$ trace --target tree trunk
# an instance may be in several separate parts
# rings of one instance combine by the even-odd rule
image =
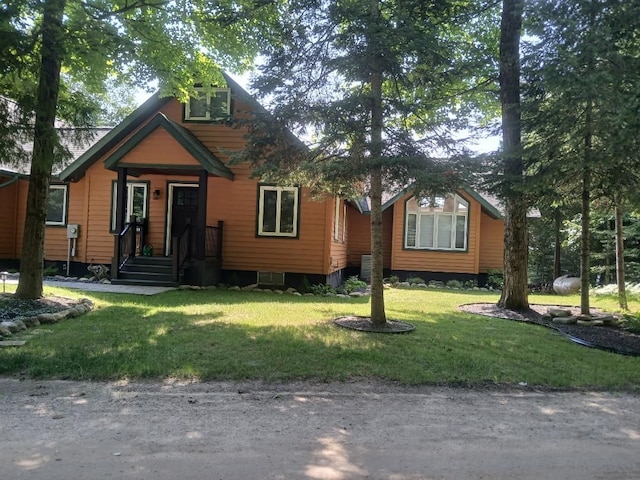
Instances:
[[[554,259],[553,274],[552,283],[556,278],[560,277],[562,273],[561,266],[561,249],[562,239],[561,235],[562,217],[560,209],[556,208],[554,211]]]
[[[33,155],[31,165],[22,251],[19,283],[15,294],[20,297],[34,299],[42,296],[42,285],[45,229],[48,193],[54,158],[54,148],[56,141],[55,122],[60,81],[60,72],[63,53],[62,49],[64,32],[62,23],[66,0],[46,0],[43,7],[42,36],[42,56],[39,77],[38,95],[35,116]]]
[[[585,137],[584,141],[585,149],[582,181],[581,210],[582,210],[581,229],[581,262],[580,266],[581,274],[581,312],[584,316],[590,314],[590,301],[589,297],[590,281],[590,244],[591,180],[592,131],[592,103],[589,101],[586,108],[585,121]]]
[[[376,326],[384,326],[386,322],[383,285],[383,252],[382,197],[383,189],[381,168],[376,167],[370,177],[371,221],[371,245],[372,249],[371,282],[371,322]],[[370,7],[372,34],[369,39],[369,47],[372,52],[371,59],[370,81],[371,91],[371,143],[370,152],[372,161],[378,163],[382,155],[382,140],[383,122],[382,99],[382,82],[381,61],[375,45],[378,40],[375,38],[379,16],[379,0],[371,0]]]
[[[528,277],[527,273],[528,253],[528,236],[526,219],[527,205],[522,188],[524,167],[522,158],[521,139],[520,76],[519,48],[523,6],[521,0],[503,0],[500,46],[500,91],[502,110],[502,117],[504,168],[506,185],[504,191],[505,208],[504,259],[504,285],[498,306],[514,310],[525,310],[529,309],[528,298]]]
[[[619,305],[621,309],[628,310],[628,306],[626,292],[626,288],[624,252],[623,220],[622,209],[620,202],[619,195],[615,195],[618,197],[615,203],[615,232],[616,254],[616,273],[618,292]]]

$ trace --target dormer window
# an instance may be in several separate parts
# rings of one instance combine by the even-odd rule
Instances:
[[[196,97],[191,97],[185,107],[185,120],[190,121],[212,121],[221,120],[229,117],[231,111],[230,107],[231,103],[231,92],[229,88],[217,88],[206,91],[201,88],[196,88]]]

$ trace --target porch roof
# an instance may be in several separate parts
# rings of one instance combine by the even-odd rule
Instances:
[[[172,98],[168,97],[160,97],[159,91],[157,92],[102,138],[63,170],[59,175],[60,181],[77,181],[82,177],[90,166],[124,139],[144,122],[154,112],[158,110]]]
[[[195,170],[203,169],[211,174],[226,178],[233,179],[233,172],[195,137],[188,129],[166,117],[163,113],[157,113],[151,120],[113,152],[104,162],[105,168],[114,170],[118,167],[126,167],[130,174],[136,175],[141,173],[158,172],[186,173],[193,174]],[[158,128],[162,128],[170,134],[194,159],[198,161],[199,165],[180,165],[126,164],[126,155]]]

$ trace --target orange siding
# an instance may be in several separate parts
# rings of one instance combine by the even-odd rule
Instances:
[[[158,128],[136,146],[132,151],[128,152],[125,158],[121,160],[123,163],[132,164],[175,165],[175,164],[186,165],[199,165],[198,161],[192,156],[163,128]]]
[[[279,238],[257,237],[256,233],[257,205],[257,181],[249,178],[249,165],[240,165],[232,167],[236,176],[234,181],[216,177],[209,178],[207,215],[209,226],[221,219],[224,223],[223,258],[223,269],[234,270],[282,271],[301,273],[320,274],[329,273],[326,269],[327,254],[325,250],[326,202],[312,201],[306,192],[303,192],[300,208],[300,229],[298,238]]]
[[[17,204],[19,192],[21,181],[19,180],[10,185],[0,189],[0,259],[17,259],[16,242],[17,235],[16,228],[16,220]],[[0,176],[0,184],[9,181],[10,177]]]
[[[501,219],[494,219],[483,212],[481,218],[480,254],[479,265],[480,272],[485,272],[489,269],[503,269],[504,239],[504,221]]]
[[[346,267],[347,263],[347,251],[346,232],[344,219],[345,211],[345,204],[344,200],[334,197],[333,202],[329,201],[325,202],[327,210],[327,217],[330,221],[326,228],[328,234],[327,237],[330,241],[330,252],[329,261],[330,259],[329,271],[332,272],[340,270]],[[335,229],[337,221],[338,233],[337,240],[335,237]],[[338,216],[336,216],[336,202],[338,202]]]
[[[371,252],[371,227],[370,216],[361,214],[353,206],[348,206],[347,212],[349,237],[348,238],[348,266],[361,266],[361,255],[369,255]],[[391,268],[393,228],[393,209],[389,208],[383,212],[383,268]]]
[[[220,220],[224,222],[223,254],[223,269],[235,270],[282,271],[315,274],[328,274],[346,265],[346,243],[333,241],[334,199],[319,201],[311,200],[304,190],[300,205],[298,239],[257,237],[257,181],[250,178],[250,165],[237,165],[230,168],[236,173],[234,181],[218,177],[208,177],[207,225],[215,225]],[[112,186],[117,174],[104,168],[104,161],[117,147],[89,167],[82,179],[70,185],[68,223],[80,224],[80,233],[73,262],[110,264],[113,255],[114,239],[111,230]],[[165,175],[143,175],[139,177],[128,177],[130,182],[149,182],[148,221],[147,243],[153,245],[155,255],[164,254],[167,208],[167,183],[197,182],[197,176]],[[122,163],[194,165],[195,161],[164,129],[158,129],[140,143],[122,159]],[[204,145],[223,161],[228,160],[226,151],[242,149],[244,145],[244,130],[232,128],[222,124],[186,123],[182,124],[194,133]],[[47,260],[67,260],[66,228],[47,227],[44,252]],[[21,214],[18,219],[16,238],[21,243],[27,188],[20,190],[18,203]],[[161,109],[172,120],[182,122],[182,106],[174,99]],[[160,199],[154,200],[150,192],[157,189],[161,191]],[[248,110],[247,106],[236,101],[235,108]]]
[[[457,252],[422,250],[404,249],[404,241],[405,201],[412,196],[407,194],[394,204],[393,258],[392,263],[392,270],[463,273],[478,274],[479,255],[478,250],[479,241],[481,208],[478,202],[470,198],[464,197],[469,203],[470,210],[469,219],[468,252]]]

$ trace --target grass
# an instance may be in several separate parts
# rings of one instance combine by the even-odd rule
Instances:
[[[498,297],[492,293],[443,290],[389,290],[385,292],[388,318],[412,322],[417,327],[413,333],[401,335],[368,334],[336,328],[331,320],[340,315],[368,315],[367,299],[349,299],[281,296],[259,292],[217,291],[174,291],[150,297],[45,288],[46,295],[88,296],[97,304],[97,310],[78,318],[38,328],[43,333],[32,338],[25,347],[0,349],[0,374],[45,378],[91,380],[187,378],[205,381],[258,379],[266,381],[309,379],[319,381],[342,381],[361,378],[382,379],[408,384],[449,384],[472,385],[521,383],[558,388],[640,389],[640,358],[627,357],[577,346],[553,331],[537,326],[463,313],[456,308],[462,303],[495,302]],[[579,297],[530,296],[531,303],[579,304]],[[598,297],[593,300],[594,305],[610,311],[617,307],[612,298]],[[632,310],[640,310],[640,302],[633,301]]]

